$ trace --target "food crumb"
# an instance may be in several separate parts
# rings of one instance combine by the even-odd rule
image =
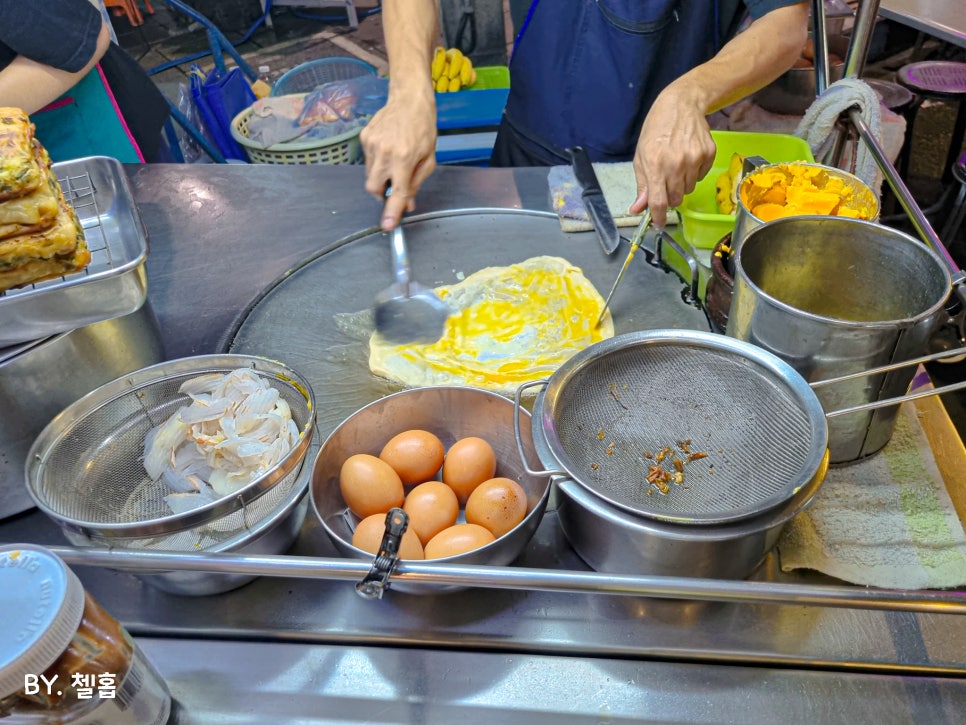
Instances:
[[[644,452],[644,458],[654,462],[649,464],[649,470],[645,477],[648,495],[653,494],[653,486],[662,494],[668,494],[670,490],[668,483],[682,485],[685,480],[685,467],[687,463],[705,458],[709,455],[702,451],[691,451],[691,439],[675,441],[677,446],[687,458],[677,458],[675,453],[670,446],[665,446],[660,449],[657,454],[652,454],[649,450]],[[663,464],[665,460],[669,460],[673,469],[664,470]],[[709,473],[713,473],[713,463],[709,467]],[[683,486],[685,490],[690,490],[690,486]]]

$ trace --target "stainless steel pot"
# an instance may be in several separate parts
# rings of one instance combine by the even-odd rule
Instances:
[[[134,312],[109,320],[85,326],[41,340],[0,350],[0,452],[0,518],[14,515],[35,506],[25,487],[24,466],[28,450],[38,434],[63,409],[96,388],[131,371],[163,361],[164,355],[158,323],[147,302]]]
[[[775,544],[784,524],[807,506],[824,480],[828,465],[826,426],[816,397],[791,367],[764,351],[720,335],[671,330],[622,335],[579,353],[557,371],[533,404],[533,446],[541,463],[549,470],[528,473],[554,473],[558,515],[564,532],[576,552],[595,570],[614,573],[742,579],[750,574]],[[684,481],[670,485],[665,493],[649,490],[644,475],[655,461],[656,441],[693,438],[694,447],[707,450],[714,469],[689,470]],[[601,401],[611,400],[611,419],[606,422],[607,409],[596,405],[597,388],[603,388]],[[746,409],[730,410],[725,403],[743,397],[750,401]],[[601,456],[591,452],[595,441],[601,442]],[[770,490],[772,481],[785,485]]]
[[[951,276],[939,256],[911,236],[872,222],[837,217],[803,216],[775,220],[753,230],[732,256],[735,264],[734,290],[727,322],[727,334],[765,349],[791,365],[809,384],[906,360],[922,355],[938,325],[946,319],[943,308],[951,293]],[[894,428],[898,405],[871,411],[862,411],[833,418],[829,424],[829,445],[832,463],[847,462],[874,454],[888,442]],[[916,370],[911,367],[822,387],[816,391],[825,411],[831,412],[904,394]]]
[[[666,523],[630,514],[606,503],[570,479],[563,478],[554,480],[557,515],[566,538],[581,558],[594,570],[607,573],[733,579],[743,579],[754,571],[776,544],[785,524],[807,507],[823,482],[827,467],[827,460],[813,479],[784,506],[748,520],[713,526],[692,526]],[[552,465],[553,460],[545,441],[538,436],[533,443],[544,465]],[[543,394],[534,405],[534,416],[542,415]]]

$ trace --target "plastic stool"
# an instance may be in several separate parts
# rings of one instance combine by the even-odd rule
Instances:
[[[899,176],[907,177],[913,128],[916,115],[923,102],[928,99],[936,100],[953,101],[959,104],[943,174],[942,180],[944,185],[952,181],[952,170],[961,151],[966,130],[966,81],[966,63],[954,61],[923,61],[907,64],[898,70],[896,80],[912,92],[916,96],[904,113],[907,123],[905,138],[900,158]]]
[[[880,79],[863,78],[863,81],[875,91],[884,105],[893,112],[901,114],[914,101],[914,94],[906,88],[896,83]]]

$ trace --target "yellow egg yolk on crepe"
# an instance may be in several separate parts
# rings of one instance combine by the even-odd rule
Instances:
[[[614,334],[613,321],[608,311],[598,328],[594,326],[604,304],[603,298],[579,268],[561,257],[539,256],[505,267],[486,267],[454,285],[437,287],[436,291],[451,311],[442,339],[432,344],[391,345],[376,333],[370,340],[370,368],[373,373],[409,386],[446,385],[467,385],[505,393],[513,392],[522,383],[548,376],[575,353]]]

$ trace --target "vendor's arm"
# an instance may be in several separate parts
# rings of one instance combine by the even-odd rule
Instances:
[[[654,102],[644,122],[635,153],[634,165],[639,196],[631,207],[632,213],[640,213],[649,205],[656,228],[663,228],[667,208],[679,205],[683,198],[710,169],[716,153],[706,116],[763,88],[793,65],[807,39],[809,3],[801,3],[775,9],[757,19],[725,45],[711,60],[693,69],[665,88]]]
[[[383,208],[382,227],[388,230],[396,227],[406,209],[413,210],[416,191],[435,168],[436,122],[435,96],[431,75],[431,55],[437,33],[437,9],[435,0],[383,0],[384,32],[390,70],[388,101],[361,132],[361,139],[367,167],[365,189],[381,199],[387,185],[391,184],[393,192]]]
[[[67,15],[57,19],[70,25],[70,35],[57,34],[58,22],[47,22],[43,15],[46,9],[38,10],[31,5],[29,12],[34,16],[29,25],[18,29],[19,16],[7,19],[7,15],[24,12],[15,8],[19,3],[5,3],[0,15],[4,43],[18,53],[0,73],[0,105],[20,108],[29,114],[43,108],[71,88],[87,74],[103,56],[111,42],[110,31],[100,14],[87,0],[81,0],[80,14]]]

